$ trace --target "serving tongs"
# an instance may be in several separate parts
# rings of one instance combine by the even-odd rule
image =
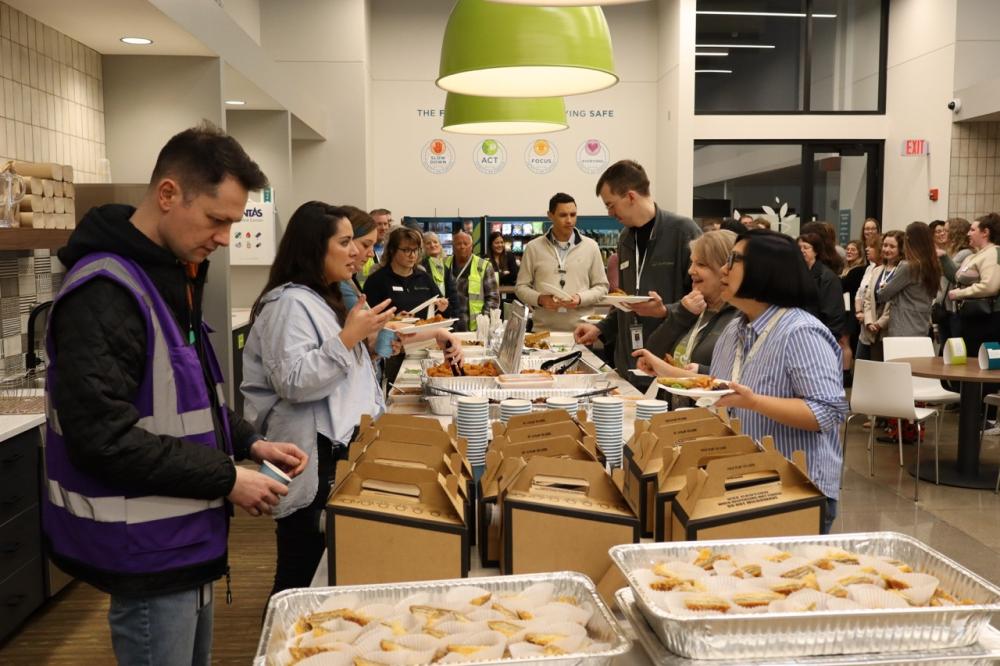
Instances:
[[[613,391],[616,389],[616,385],[612,383],[608,386],[603,388],[590,391],[572,396],[572,397],[577,399],[581,398],[597,396],[604,395]]]
[[[559,375],[564,374],[577,362],[581,359],[583,351],[578,350],[566,355],[543,362],[540,366],[541,370],[550,372],[554,375]]]
[[[462,366],[461,362],[451,362],[450,366],[453,376],[458,377],[467,376]],[[452,350],[454,346],[451,340],[449,340],[445,352]]]

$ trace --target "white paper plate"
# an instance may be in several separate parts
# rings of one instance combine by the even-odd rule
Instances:
[[[539,285],[539,291],[545,294],[551,295],[563,300],[569,301],[573,298],[572,296],[559,287],[553,284],[545,282],[541,282]]]
[[[653,298],[649,296],[616,296],[609,295],[604,297],[600,303],[602,305],[630,304],[646,302]]]
[[[410,334],[428,330],[441,329],[441,328],[450,329],[457,320],[457,318],[451,318],[440,321],[416,326],[411,326],[399,329],[395,332],[403,334]]]
[[[702,389],[684,389],[665,386],[661,385],[663,389],[672,394],[696,399],[698,406],[706,406],[714,403],[724,396],[735,392],[731,389],[714,390]]]
[[[599,323],[605,319],[605,315],[597,315],[593,314],[580,317],[579,321],[586,323],[595,324],[595,325]]]

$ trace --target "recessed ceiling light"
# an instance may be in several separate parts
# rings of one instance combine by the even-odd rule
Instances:
[[[797,12],[778,12],[756,11],[727,11],[705,10],[697,10],[695,14],[702,15],[733,16],[749,16],[772,17],[806,18],[806,14]],[[813,13],[812,18],[836,18],[837,14]]]
[[[226,100],[224,104],[236,106],[241,106],[246,104],[245,100],[240,100],[234,99],[232,100]]]
[[[705,74],[709,73],[720,74],[731,74],[733,70],[725,69],[696,69],[695,72],[697,74]]]
[[[717,57],[721,57],[728,56],[728,52],[716,51],[703,51],[694,53],[697,56],[703,56],[707,57],[710,56]]]
[[[153,43],[153,40],[147,38],[141,37],[131,37],[128,36],[120,38],[120,41],[126,44],[133,45],[149,45]]]

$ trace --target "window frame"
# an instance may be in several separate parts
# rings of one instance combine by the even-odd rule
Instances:
[[[695,79],[695,101],[694,116],[742,116],[773,115],[777,116],[796,115],[833,115],[840,116],[863,115],[885,115],[886,102],[889,19],[890,0],[881,0],[881,13],[879,63],[879,75],[877,95],[877,108],[873,110],[811,110],[811,89],[813,46],[813,19],[807,17],[806,24],[805,43],[800,54],[803,63],[802,96],[804,109],[792,111],[786,110],[762,111],[698,111],[697,106],[697,79]],[[806,16],[811,18],[813,7],[813,0],[806,0]],[[695,31],[697,40],[697,25]]]

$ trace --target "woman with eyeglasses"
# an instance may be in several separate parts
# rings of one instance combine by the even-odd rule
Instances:
[[[787,458],[797,449],[806,452],[809,476],[827,498],[821,531],[828,533],[836,515],[842,457],[838,431],[848,409],[842,382],[841,349],[827,327],[806,310],[817,300],[816,286],[794,240],[782,234],[765,230],[750,230],[740,235],[721,274],[722,298],[739,311],[720,336],[713,355],[709,374],[727,382],[734,392],[721,398],[715,406],[729,409],[732,416],[740,419],[742,432],[755,439],[773,435],[776,446]]]
[[[680,376],[688,371],[707,374],[712,360],[714,348],[722,332],[737,313],[735,308],[724,301],[722,294],[722,272],[738,235],[728,230],[709,231],[690,243],[691,263],[688,273],[692,280],[692,291],[678,302],[667,306],[667,317],[648,340],[646,347],[633,353],[639,369],[658,376]],[[667,363],[653,363],[663,360]]]
[[[419,265],[422,251],[422,237],[420,232],[407,227],[400,227],[390,232],[382,257],[381,268],[370,275],[364,285],[364,292],[370,302],[380,302],[387,298],[400,314],[404,313],[420,318],[427,318],[429,311],[426,307],[418,312],[414,309],[430,300],[438,313],[446,316],[449,305],[448,299],[441,297],[438,287],[429,273]],[[393,383],[403,360],[403,353],[397,353],[386,361],[385,372],[388,381]]]

